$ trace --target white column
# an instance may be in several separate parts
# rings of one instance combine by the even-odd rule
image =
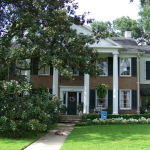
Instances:
[[[30,79],[30,70],[24,70],[26,71],[22,71],[20,72],[24,74],[22,75],[25,75],[29,83]],[[30,64],[31,63],[31,59],[26,59],[27,63]],[[29,92],[24,92],[25,95],[29,95],[31,93]]]
[[[138,53],[137,62],[137,114],[140,114],[140,56]]]
[[[89,84],[90,80],[89,82],[90,78],[89,74],[84,74],[84,99],[83,112],[84,114],[88,114],[89,112]]]
[[[25,70],[24,73],[25,77],[26,75],[29,82],[30,80],[30,70]],[[26,60],[28,63],[29,65],[31,63],[31,59],[26,59]]]
[[[118,51],[117,53],[113,53],[113,113],[114,115],[118,115]]]
[[[55,96],[58,96],[58,70],[55,68],[53,68],[53,87],[52,92],[53,90],[52,94]]]

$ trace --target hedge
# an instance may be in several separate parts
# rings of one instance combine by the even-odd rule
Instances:
[[[142,117],[146,118],[146,119],[150,118],[150,114],[124,114],[116,115],[108,114],[107,117],[107,119],[116,118],[120,118],[121,117],[125,119],[133,118],[134,119],[138,119]],[[83,114],[82,117],[82,119],[89,119],[94,120],[92,119],[100,118],[100,114]]]

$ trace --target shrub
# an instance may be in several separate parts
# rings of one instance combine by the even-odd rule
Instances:
[[[108,114],[107,117],[108,119],[115,118],[121,118],[121,117],[125,119],[133,118],[134,119],[138,119],[142,117],[146,118],[146,119],[150,118],[150,114],[126,114],[116,115]],[[82,119],[91,119],[92,120],[96,118],[100,118],[100,114],[83,114],[82,117]]]
[[[95,125],[99,125],[114,124],[150,124],[150,118],[146,119],[147,118],[142,117],[138,119],[128,118],[130,119],[125,119],[121,117],[119,118],[115,118],[109,119],[103,120],[105,119],[100,119],[96,118],[91,121],[83,122],[79,122],[75,124],[76,126]]]
[[[8,135],[8,133],[11,133],[11,136],[15,136],[15,137],[20,135],[27,130],[44,131],[48,130],[52,127],[54,123],[56,123],[58,119],[58,115],[57,108],[60,103],[60,99],[56,97],[56,98],[52,100],[51,97],[50,93],[48,93],[46,88],[40,87],[38,89],[37,87],[35,94],[31,95],[26,95],[23,97],[19,97],[17,93],[16,95],[10,94],[6,94],[6,92],[0,93],[0,108],[1,112],[0,125],[1,129]],[[9,91],[12,91],[12,87],[11,90]]]

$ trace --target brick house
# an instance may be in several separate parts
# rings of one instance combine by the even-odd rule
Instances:
[[[131,37],[130,32],[126,32],[126,37],[113,37],[102,40],[98,43],[89,46],[97,50],[100,54],[101,58],[101,62],[97,62],[98,66],[102,69],[102,73],[99,77],[95,78],[90,78],[89,74],[85,74],[78,72],[74,72],[72,69],[75,80],[74,82],[70,82],[69,79],[61,76],[56,69],[49,66],[45,67],[40,70],[36,69],[29,71],[25,71],[25,73],[29,78],[29,79],[35,83],[35,87],[40,86],[46,86],[53,95],[60,96],[62,100],[62,104],[68,108],[67,115],[75,115],[79,113],[77,109],[78,105],[83,101],[83,113],[93,113],[99,106],[96,93],[95,86],[100,83],[104,83],[109,85],[107,95],[103,101],[102,106],[102,110],[112,109],[112,114],[133,114],[140,113],[140,107],[143,102],[147,102],[150,94],[150,46],[139,46]],[[76,29],[78,33],[81,32],[85,34],[91,34],[92,32],[90,28],[85,26],[77,26],[73,25],[73,28]],[[43,63],[37,64],[35,60],[31,60],[32,66],[39,66]]]

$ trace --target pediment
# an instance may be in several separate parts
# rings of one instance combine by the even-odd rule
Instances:
[[[93,48],[102,47],[111,47],[115,48],[113,47],[120,48],[121,48],[121,45],[120,45],[109,38],[105,38],[107,39],[101,39],[98,43],[96,42],[92,45],[89,46],[91,47],[95,47]],[[77,30],[77,33],[82,33],[86,35],[91,35],[93,33],[91,27],[83,25],[84,26],[78,25],[74,25],[73,23],[72,28]]]

